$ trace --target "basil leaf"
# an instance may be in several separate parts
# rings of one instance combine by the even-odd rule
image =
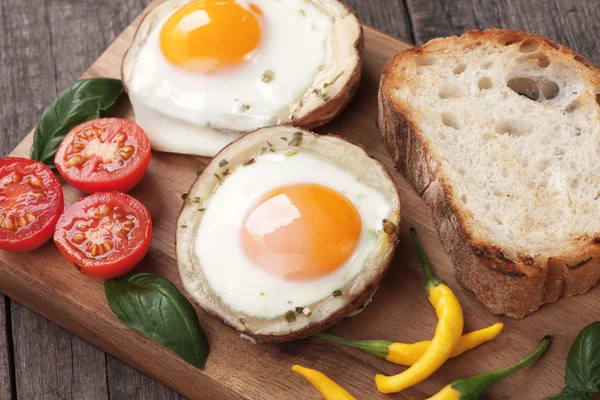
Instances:
[[[566,362],[566,371],[565,382],[572,392],[579,394],[596,394],[600,393],[600,320],[583,329],[577,337],[570,350]]]
[[[54,156],[58,147],[67,133],[74,127],[82,123],[99,117],[100,111],[105,110],[115,103],[116,99],[123,93],[123,86],[121,80],[105,78],[94,78],[77,81],[67,88],[44,110],[34,132],[34,140],[30,152],[30,159],[41,161],[51,168],[54,168]]]
[[[543,400],[586,400],[596,398],[600,393],[600,321],[597,321],[582,330],[575,340],[569,352],[566,362],[566,373],[565,378],[566,386],[561,394],[547,397]]]
[[[152,273],[140,273],[113,280],[106,281],[104,285],[109,306],[123,324],[138,331],[147,337],[160,343],[178,355],[188,363],[200,369],[204,369],[208,354],[208,344],[205,336],[200,326],[196,312],[190,303],[178,290],[175,286],[166,279]]]

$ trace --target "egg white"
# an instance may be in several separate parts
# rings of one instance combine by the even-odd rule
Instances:
[[[134,64],[128,88],[137,123],[146,131],[155,150],[211,156],[238,136],[234,133],[222,133],[222,130],[247,131],[276,124],[290,113],[290,106],[302,98],[312,85],[321,67],[331,55],[331,47],[326,44],[333,27],[333,20],[313,4],[305,0],[237,0],[242,4],[256,4],[263,12],[262,38],[260,47],[249,56],[250,61],[226,71],[204,74],[187,71],[169,62],[162,54],[159,41],[161,28],[172,13],[164,16],[149,35]],[[265,83],[262,78],[265,71],[272,71],[275,78]]]
[[[236,168],[219,186],[206,205],[206,210],[197,231],[194,246],[194,253],[211,288],[221,301],[233,309],[255,317],[270,318],[280,316],[297,307],[306,307],[333,294],[361,271],[367,258],[376,244],[376,237],[381,232],[382,221],[392,210],[392,206],[381,193],[359,181],[355,176],[308,150],[303,149],[293,156],[277,153],[267,153],[256,158],[256,162],[248,166]],[[350,259],[336,271],[320,278],[308,281],[286,281],[259,268],[245,255],[241,246],[240,233],[243,219],[251,205],[259,198],[275,188],[294,183],[312,183],[327,186],[346,196],[356,208],[361,218],[362,228],[358,245]]]

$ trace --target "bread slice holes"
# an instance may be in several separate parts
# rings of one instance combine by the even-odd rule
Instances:
[[[461,197],[461,202],[462,200],[463,204],[466,204],[468,200],[466,195],[464,193]]]
[[[418,57],[416,60],[416,64],[420,66],[430,66],[435,64],[439,61],[439,57],[435,55],[425,55]]]
[[[441,99],[448,99],[464,97],[468,95],[467,91],[464,87],[460,87],[456,85],[447,83],[441,86],[438,94]]]
[[[478,80],[478,88],[481,90],[487,90],[492,88],[493,84],[490,78],[488,77],[483,77]]]
[[[544,81],[540,86],[541,93],[545,100],[551,100],[557,97],[560,91],[560,89],[557,83],[553,81]]]
[[[548,57],[543,53],[533,53],[518,57],[516,60],[517,63],[526,64],[536,64],[540,68],[546,68],[550,65],[550,61]]]
[[[579,184],[579,183],[578,179],[573,179],[570,184],[571,188],[576,189],[578,188]]]
[[[520,95],[528,98],[532,100],[537,101],[540,96],[540,92],[538,87],[535,81],[531,79],[527,78],[520,77],[516,77],[509,80],[507,83],[508,88]]]
[[[539,42],[534,39],[525,39],[521,44],[519,48],[519,52],[524,53],[531,53],[535,51],[539,48]]]
[[[550,66],[550,61],[547,56],[543,55],[545,56],[538,58],[538,65],[539,67],[544,69]]]
[[[528,135],[529,131],[526,125],[521,121],[512,120],[508,120],[497,123],[495,128],[497,133],[501,135],[517,136],[521,136]]]
[[[580,104],[579,100],[575,100],[569,104],[565,109],[566,114],[567,113],[571,113],[577,110]],[[597,103],[598,101],[598,95],[596,95]],[[558,129],[555,129],[555,131],[558,131]],[[599,104],[600,106],[600,103],[598,103]]]
[[[447,113],[442,113],[441,116],[442,122],[445,126],[458,130],[460,129],[460,124],[457,118],[453,114]]]
[[[454,74],[455,75],[459,75],[463,73],[466,69],[467,67],[466,65],[461,63],[461,64],[456,65],[452,70]]]
[[[498,225],[503,225],[503,223],[500,219],[496,217],[495,220]]]
[[[516,32],[507,32],[502,35],[498,40],[498,43],[505,46],[509,46],[523,40],[523,34],[515,31]]]
[[[493,61],[485,61],[481,66],[481,67],[483,70],[487,70],[491,69],[494,64]]]

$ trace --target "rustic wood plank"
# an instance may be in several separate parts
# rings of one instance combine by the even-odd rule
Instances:
[[[389,34],[409,42],[414,42],[409,18],[406,6],[403,0],[394,1],[386,0],[344,0],[356,13],[359,18],[362,22],[375,27]]]
[[[0,293],[0,399],[10,399],[11,395],[11,385],[10,354],[11,349],[9,348],[7,322],[8,313],[6,312],[7,304],[7,299]]]
[[[16,382],[16,391],[18,398],[25,399],[103,399],[107,397],[105,358],[105,353],[48,320],[17,303],[12,301],[11,314],[13,324],[14,355]]]
[[[156,400],[174,400],[183,399],[183,397],[164,385],[128,366],[119,360],[107,354],[107,363],[109,390],[109,399],[133,399]]]
[[[458,35],[469,29],[504,28],[512,28],[542,35],[570,47],[589,58],[596,63],[600,63],[600,48],[595,37],[600,27],[600,2],[583,0],[509,0],[487,1],[457,0],[406,0],[411,19],[415,42],[421,44],[435,37]]]

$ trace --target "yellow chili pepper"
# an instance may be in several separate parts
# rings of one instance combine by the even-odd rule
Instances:
[[[432,341],[423,341],[410,344],[404,343],[394,342],[387,340],[358,340],[346,339],[327,334],[317,334],[316,336],[335,342],[347,345],[361,349],[373,355],[387,360],[396,364],[407,366],[411,366],[420,359]],[[493,339],[500,333],[503,328],[503,323],[497,323],[486,328],[471,332],[462,336],[450,355],[451,358],[456,357],[480,345]]]
[[[476,400],[491,386],[500,380],[529,365],[544,353],[551,343],[551,336],[545,336],[536,349],[519,362],[508,367],[492,372],[475,376],[470,378],[455,381],[445,387],[438,393],[426,400]]]
[[[462,308],[458,300],[450,288],[442,281],[434,276],[414,228],[410,229],[426,280],[425,291],[429,301],[436,311],[438,322],[435,334],[429,346],[418,361],[405,371],[394,376],[376,375],[375,379],[378,390],[383,393],[397,393],[426,379],[441,367],[451,355],[462,335],[464,321]]]
[[[291,371],[298,373],[309,381],[321,394],[325,400],[357,400],[355,397],[324,374],[316,370],[303,367],[299,365],[294,365]]]

